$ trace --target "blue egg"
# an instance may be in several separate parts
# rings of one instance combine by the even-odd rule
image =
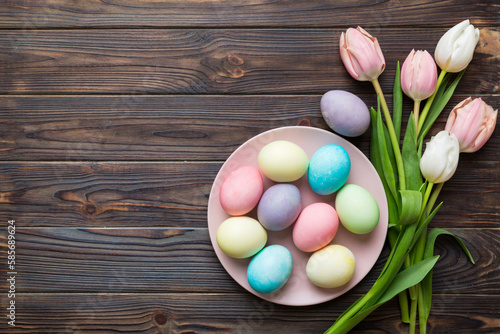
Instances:
[[[266,247],[253,257],[249,265],[247,271],[247,278],[250,285],[254,290],[262,294],[266,294],[274,292],[281,288],[287,281],[290,276],[292,270],[293,262],[291,253],[286,247],[279,245],[272,245]]]
[[[330,144],[322,147],[316,151],[310,160],[308,175],[309,183],[313,191],[321,195],[328,195],[333,193],[340,189],[344,185],[348,178],[351,167],[351,161],[347,152],[342,146],[334,144]]]

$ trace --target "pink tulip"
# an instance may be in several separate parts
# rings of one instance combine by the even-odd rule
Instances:
[[[498,111],[494,109],[479,98],[473,100],[470,96],[453,108],[448,118],[445,128],[450,134],[454,133],[460,143],[460,152],[476,152],[485,144],[492,134],[495,128]]]
[[[418,51],[412,50],[404,62],[401,69],[401,88],[405,94],[415,101],[421,101],[431,96],[435,92],[437,81],[437,67],[432,56],[426,51]]]
[[[376,38],[373,37],[363,29],[360,27],[355,28],[349,28],[344,35],[344,33],[341,34],[339,46],[341,58],[347,70],[352,77],[359,81],[371,81],[378,78],[378,76],[385,70],[385,60],[383,54]]]

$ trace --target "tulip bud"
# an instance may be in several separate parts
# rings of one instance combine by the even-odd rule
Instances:
[[[479,29],[475,29],[473,25],[469,23],[469,20],[464,20],[446,32],[439,41],[436,47],[434,56],[437,63],[442,70],[454,73],[459,72],[466,68],[472,59],[475,47],[479,39]]]
[[[457,137],[460,147],[460,152],[475,152],[483,146],[491,136],[495,128],[498,110],[494,110],[491,106],[485,103],[480,97],[473,100],[469,97],[454,107],[449,116],[445,128],[445,130]]]
[[[450,135],[447,131],[443,130],[433,137],[431,139],[426,145],[426,149],[420,160],[420,169],[423,176],[430,182],[437,183],[441,183],[449,180],[455,172],[458,165],[459,155],[459,144],[457,139],[454,134]]]
[[[431,96],[435,92],[437,81],[437,68],[433,58],[427,51],[418,51],[412,50],[404,62],[401,69],[401,87],[404,93],[412,99],[416,101],[421,101]]]
[[[362,28],[358,26],[356,29],[350,28],[344,33],[341,34],[340,41],[340,52],[341,58],[349,74],[355,79],[359,81],[371,81],[377,78],[385,70],[385,60],[377,39],[373,37]]]

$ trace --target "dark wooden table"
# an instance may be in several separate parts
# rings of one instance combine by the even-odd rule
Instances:
[[[379,38],[388,66],[379,80],[389,99],[397,60],[403,61],[412,48],[433,51],[438,40],[451,27],[467,17],[482,32],[475,55],[450,104],[431,132],[442,130],[450,108],[468,96],[480,97],[497,109],[500,105],[499,85],[500,21],[498,2],[490,0],[468,1],[272,1],[157,1],[119,0],[113,1],[25,0],[0,3],[0,140],[1,302],[0,333],[322,333],[354,301],[371,287],[388,254],[385,249],[372,272],[345,296],[311,307],[287,307],[263,301],[246,291],[229,276],[216,258],[207,229],[207,202],[213,180],[224,161],[243,142],[264,131],[308,119],[312,126],[327,129],[319,110],[320,96],[330,89],[344,89],[358,94],[370,107],[377,103],[371,85],[352,80],[339,60],[338,41],[341,31],[360,25]],[[453,240],[446,237],[438,239],[436,253],[442,255],[434,272],[434,301],[429,323],[430,333],[500,333],[499,188],[500,135],[498,127],[487,145],[475,154],[463,154],[456,174],[445,186],[439,198],[445,203],[432,225],[452,230],[464,240],[477,262],[473,266]],[[368,317],[353,333],[405,333],[408,327],[400,321],[397,301],[391,301]],[[7,225],[13,219],[16,230],[15,298],[8,298]],[[369,133],[350,141],[368,155]],[[15,300],[15,328],[7,325],[9,300]],[[405,120],[412,104],[405,98]]]

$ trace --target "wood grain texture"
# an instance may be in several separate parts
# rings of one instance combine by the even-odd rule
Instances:
[[[343,311],[371,287],[389,254],[386,247],[369,275],[350,292],[330,302],[308,307],[288,307],[266,302],[243,289],[228,274],[215,256],[207,228],[207,203],[214,178],[227,157],[246,140],[268,129],[304,122],[328,130],[319,110],[320,96],[330,89],[344,89],[359,95],[370,107],[377,104],[371,84],[357,82],[348,75],[337,52],[340,33],[359,24],[379,39],[388,65],[380,80],[390,104],[396,61],[403,61],[411,49],[426,49],[432,54],[440,37],[452,26],[467,18],[482,32],[473,59],[447,110],[469,96],[480,97],[496,109],[500,104],[500,25],[498,0],[465,1],[337,0],[193,0],[180,2],[175,0],[25,0],[1,2],[0,7],[0,222],[16,219],[16,328],[6,328],[7,284],[0,284],[0,333],[154,333],[323,333]],[[499,126],[486,146],[474,154],[462,154],[456,175],[447,182],[438,200],[445,202],[429,227],[443,227],[462,237],[477,263],[472,265],[455,241],[446,235],[437,239],[435,253],[441,255],[434,271],[433,300],[428,333],[500,333],[500,262]],[[401,323],[397,300],[392,300],[366,318],[351,334],[408,333],[408,325]],[[6,282],[6,228],[0,224],[0,281]],[[349,140],[368,156],[369,133]],[[446,123],[446,110],[428,136],[437,133]],[[413,106],[405,96],[405,116]]]
[[[207,229],[177,229],[144,227],[134,228],[18,228],[16,233],[17,245],[17,291],[22,292],[96,292],[104,293],[147,292],[169,292],[240,293],[244,291],[228,274],[219,262],[212,247]],[[477,264],[472,264],[451,237],[441,237],[437,240],[435,254],[441,256],[434,270],[434,292],[437,298],[444,294],[499,294],[500,288],[494,281],[500,274],[500,261],[497,255],[500,242],[499,229],[449,229],[466,243]],[[373,270],[351,292],[355,294],[364,294],[375,281],[387,258],[388,252],[385,248]],[[5,247],[0,258],[6,262]],[[496,245],[493,250],[483,245]]]
[[[130,160],[165,161],[223,161],[238,147],[253,136],[274,128],[295,125],[303,119],[308,119],[311,126],[329,130],[321,115],[320,105],[321,95],[266,95],[260,96],[234,95],[196,96],[186,95],[164,96],[138,95],[121,95],[117,96],[0,96],[0,140],[3,161],[11,160],[22,161],[52,160],[69,162],[86,161],[126,161]],[[500,158],[497,148],[500,144],[498,129],[487,144],[478,153],[463,156],[464,162],[469,159],[498,162]],[[469,95],[455,95],[450,101],[428,137],[443,129],[450,110]],[[369,154],[369,131],[360,137],[346,138],[367,155]],[[493,106],[500,105],[500,95],[481,95],[483,100]],[[376,94],[357,94],[369,106],[376,106]],[[409,98],[405,98],[403,122],[407,122],[413,103]],[[391,108],[392,95],[386,94]]]
[[[19,225],[72,226],[160,226],[206,227],[206,210],[208,198],[213,181],[221,165],[217,163],[194,164],[190,163],[93,163],[63,163],[55,162],[40,165],[29,163],[23,167],[15,163],[3,165],[5,172],[2,176],[2,217],[15,217]]]
[[[333,322],[359,295],[349,294],[324,304],[308,307],[290,307],[273,304],[257,298],[249,294],[167,294],[163,293],[117,294],[109,294],[91,293],[83,295],[79,294],[26,294],[21,293],[18,298],[19,306],[19,320],[15,328],[23,333],[99,333],[126,332],[155,334],[162,333],[236,333],[252,334],[257,333],[323,333]],[[429,321],[429,333],[494,333],[499,329],[498,314],[500,307],[499,299],[490,295],[477,295],[477,303],[464,315],[462,305],[469,303],[468,297],[460,294],[445,295],[447,300],[445,305],[435,303]],[[363,322],[350,332],[354,334],[379,333],[393,334],[407,332],[408,326],[400,322],[397,302],[393,300],[375,311]]]
[[[126,0],[104,1],[91,0],[82,2],[66,0],[24,0],[21,5],[16,2],[9,2],[0,9],[0,28],[12,28],[29,29],[51,27],[99,27],[120,28],[133,26],[140,27],[182,27],[197,26],[216,27],[221,26],[244,27],[281,27],[353,26],[362,25],[374,27],[399,26],[406,25],[410,22],[415,26],[451,26],[465,19],[470,19],[476,25],[498,24],[498,3],[492,0],[484,0],[472,3],[464,0],[456,0],[443,2],[425,1],[418,2],[365,0],[353,2],[345,0],[340,1],[330,0],[326,1],[316,0],[299,1],[239,0],[235,1],[223,0],[178,2],[173,0],[165,1],[142,1]]]
[[[76,30],[29,30],[22,33],[15,30],[3,30],[0,35],[0,45],[6,45],[0,55],[0,94],[86,94],[91,93],[150,94],[281,94],[321,94],[331,89],[343,89],[360,93],[372,93],[372,88],[368,82],[360,83],[352,79],[344,68],[338,53],[338,40],[343,29],[237,29],[109,30]],[[412,48],[433,51],[440,37],[446,32],[447,28],[381,29],[378,34],[380,43],[385,53],[387,68],[380,80],[383,89],[391,91],[397,60],[403,62]],[[484,27],[476,54],[461,85],[457,89],[457,93],[468,94],[484,94],[498,92],[498,82],[500,70],[498,37],[500,33],[498,29]]]
[[[136,227],[140,226],[157,227],[190,227],[205,228],[207,224],[207,207],[210,190],[222,162],[188,163],[134,162],[91,162],[22,162],[0,163],[0,220],[16,219],[20,227],[32,227],[36,226],[55,227],[71,226],[76,227]],[[467,161],[461,161],[461,165],[454,178],[447,182],[438,201],[444,200],[444,204],[433,221],[435,226],[448,227],[500,227],[499,218],[500,195],[498,191],[500,184],[497,171],[498,162],[476,160],[472,157]],[[464,189],[475,189],[469,192],[464,197]]]

